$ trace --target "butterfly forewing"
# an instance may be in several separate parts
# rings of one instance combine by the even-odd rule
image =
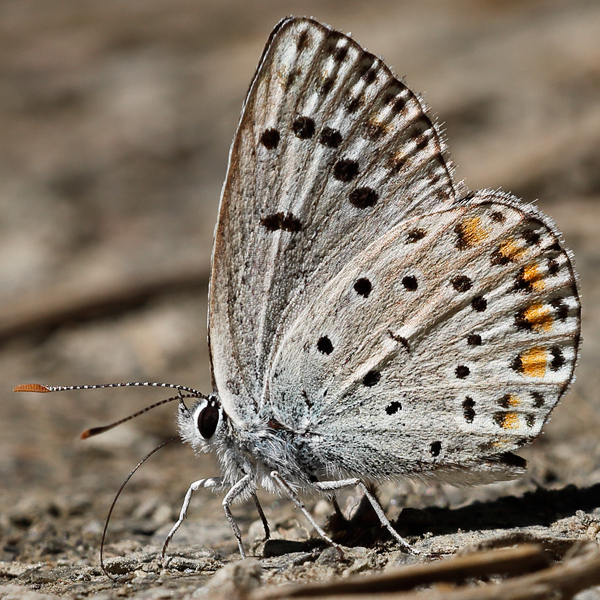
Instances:
[[[580,308],[571,262],[548,218],[510,197],[492,192],[479,192],[474,198],[453,209],[409,219],[375,241],[345,266],[301,312],[281,343],[270,374],[269,398],[275,419],[312,439],[325,464],[335,465],[343,472],[392,476],[465,467],[476,472],[477,460],[514,450],[536,437],[551,411],[572,380],[579,340]],[[343,450],[349,444],[369,451],[354,454]]]
[[[424,112],[422,102],[376,57],[366,52],[350,38],[309,19],[286,19],[276,28],[266,48],[249,91],[232,149],[216,234],[211,285],[209,328],[214,381],[226,408],[234,416],[245,414],[250,419],[264,399],[267,368],[287,327],[333,276],[373,241],[407,218],[451,205],[457,197],[443,154],[444,146],[435,126]]]

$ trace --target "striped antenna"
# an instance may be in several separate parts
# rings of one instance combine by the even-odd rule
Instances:
[[[185,409],[188,410],[183,400],[189,398],[199,398],[208,399],[207,396],[192,388],[175,384],[150,382],[123,382],[119,383],[114,383],[76,386],[52,386],[34,383],[30,384],[23,384],[15,387],[13,391],[18,392],[26,392],[45,393],[62,391],[95,389],[125,387],[156,387],[174,389],[178,390],[178,395],[160,401],[150,405],[126,417],[104,426],[89,428],[81,433],[80,438],[84,439],[101,434],[123,423],[133,419],[147,412],[152,409],[169,402],[179,400]]]
[[[16,386],[12,391],[19,392],[29,392],[44,393],[62,391],[95,389],[125,387],[158,387],[174,389],[188,394],[192,397],[208,399],[208,397],[195,389],[184,386],[169,383],[151,382],[123,382],[119,383],[115,383],[88,385],[72,386],[53,386],[33,383],[31,384],[24,384]]]
[[[178,400],[183,408],[188,410],[183,400],[190,398],[199,398],[208,400],[209,397],[192,388],[175,384],[151,382],[123,382],[115,383],[74,386],[52,386],[34,383],[18,385],[12,391],[19,392],[45,393],[62,391],[128,387],[157,387],[177,390],[177,395],[154,403],[124,418],[118,420],[108,425],[86,429],[81,435],[82,440],[105,432],[121,424],[137,417],[152,409],[167,403]],[[100,562],[102,570],[112,581],[117,580],[109,572],[104,561],[104,549],[109,522],[117,501],[129,480],[145,461],[166,445],[179,438],[175,437],[164,442],[145,456],[130,473],[119,489],[111,505],[103,530],[100,551]]]
[[[101,434],[123,423],[133,419],[161,405],[177,400],[182,401],[187,398],[193,398],[197,397],[190,394],[182,395],[181,394],[160,401],[146,407],[124,418],[118,420],[108,425],[88,429],[81,433],[80,438],[84,439]]]

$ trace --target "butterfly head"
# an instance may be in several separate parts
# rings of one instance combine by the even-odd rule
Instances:
[[[183,440],[191,444],[196,452],[210,452],[216,447],[226,434],[226,417],[217,395],[213,394],[207,397],[202,398],[189,408],[182,401],[179,406],[178,419],[179,431]]]

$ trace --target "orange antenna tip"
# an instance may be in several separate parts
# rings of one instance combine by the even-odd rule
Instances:
[[[120,423],[120,421],[115,423],[105,426],[90,428],[84,431],[80,435],[80,439],[84,440],[89,438],[100,434],[113,428]]]
[[[13,390],[15,392],[29,392],[46,393],[51,391],[47,386],[40,384],[24,384],[16,386]]]

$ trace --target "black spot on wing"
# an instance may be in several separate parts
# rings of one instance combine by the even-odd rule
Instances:
[[[466,276],[458,276],[451,279],[451,283],[455,290],[462,293],[470,290],[472,286],[472,282],[470,278]]]
[[[415,243],[419,241],[424,238],[426,234],[425,230],[416,228],[412,230],[407,233],[407,237],[406,242],[409,243]]]
[[[317,350],[323,354],[328,355],[332,353],[334,348],[330,339],[326,336],[322,336],[317,343]]]
[[[568,317],[569,309],[567,304],[565,303],[563,298],[556,298],[550,301],[550,305],[554,308],[556,312],[556,316],[562,321],[563,321]]]
[[[557,241],[548,248],[549,251],[558,253],[562,251],[560,244]]]
[[[482,296],[477,296],[472,300],[471,305],[473,309],[477,312],[484,312],[487,308],[487,300]]]
[[[511,255],[507,253],[500,247],[493,251],[490,257],[490,261],[492,265],[497,266],[503,266],[508,264],[513,261]]]
[[[464,379],[470,375],[470,368],[464,365],[460,365],[456,367],[455,372],[456,377],[460,379]]]
[[[403,111],[406,106],[408,100],[401,97],[395,99],[392,104],[392,108],[393,112],[397,114]]]
[[[280,135],[278,131],[273,128],[265,130],[261,136],[260,140],[263,146],[269,150],[276,149],[280,140]]]
[[[411,291],[416,291],[418,287],[418,282],[415,276],[405,276],[402,280],[402,284],[406,290]]]
[[[562,350],[557,346],[550,348],[550,352],[552,356],[552,360],[550,366],[553,371],[557,371],[566,363]]]
[[[349,182],[353,180],[357,175],[359,170],[359,166],[357,161],[349,159],[339,159],[335,164],[333,170],[333,174],[334,178],[340,181],[345,182]]]
[[[298,78],[301,74],[301,70],[297,68],[290,71],[285,84],[286,91],[289,91],[292,87]]]
[[[362,381],[364,385],[368,387],[372,387],[376,385],[380,381],[381,377],[381,372],[374,370],[367,372]]]
[[[342,61],[347,57],[348,47],[346,46],[342,47],[339,47],[335,53],[334,56],[335,60],[339,61],[340,62]]]
[[[297,232],[302,229],[302,225],[299,219],[290,213],[285,214],[282,212],[272,214],[261,217],[260,223],[268,230],[273,231],[281,230],[291,232]]]
[[[387,406],[385,410],[388,415],[392,415],[395,414],[402,409],[402,407],[401,403],[397,401],[393,401]]]
[[[331,31],[328,35],[325,41],[325,47],[323,51],[326,54],[334,57],[338,49],[338,45],[345,42],[344,36],[340,33],[335,31]]]
[[[293,124],[292,128],[296,136],[301,139],[311,139],[315,132],[315,124],[314,120],[309,117],[303,116],[296,119]]]
[[[516,313],[515,318],[515,325],[519,331],[520,330],[531,331],[533,326],[528,317],[527,316],[527,309],[521,309]]]
[[[456,235],[455,247],[459,250],[466,250],[472,246],[472,241],[469,234],[468,230],[463,223],[459,223],[454,227],[454,231]]]
[[[532,392],[531,395],[533,399],[535,408],[541,408],[544,404],[544,399],[543,395],[539,392]]]
[[[341,34],[337,32],[332,32],[327,40],[327,45],[324,51],[335,60],[339,62],[343,61],[348,54],[348,46],[345,37]]]
[[[372,188],[366,187],[360,187],[352,191],[349,196],[349,200],[352,205],[358,208],[363,209],[374,206],[379,198],[378,194]]]
[[[541,239],[541,235],[536,231],[532,229],[525,229],[521,235],[525,242],[529,245],[538,245]]]
[[[353,287],[357,294],[366,298],[368,297],[372,289],[372,285],[370,281],[366,278],[361,278],[356,280]]]
[[[552,258],[550,258],[547,263],[548,273],[552,276],[554,276],[558,274],[560,268],[559,265],[558,261]]]
[[[467,423],[472,423],[474,419],[476,414],[474,409],[475,403],[473,399],[467,396],[462,403],[463,414],[464,418]]]
[[[517,355],[513,360],[510,365],[513,370],[518,373],[523,373],[524,369],[523,363],[522,359],[520,355]]]
[[[336,148],[340,145],[342,141],[342,137],[339,131],[327,126],[323,128],[323,129],[319,137],[319,143],[326,146],[330,148]]]
[[[481,335],[477,334],[470,334],[467,338],[467,344],[471,346],[479,346],[482,344],[482,340]]]

